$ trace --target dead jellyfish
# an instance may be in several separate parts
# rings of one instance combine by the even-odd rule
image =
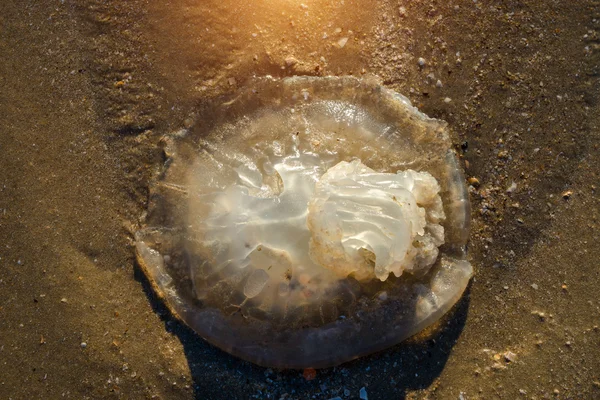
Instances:
[[[212,106],[190,131],[167,138],[165,166],[151,188],[147,219],[136,235],[138,260],[155,289],[174,313],[206,340],[238,357],[269,367],[296,368],[332,366],[392,346],[435,322],[459,300],[473,272],[465,256],[470,210],[464,179],[443,121],[428,118],[411,105],[408,99],[371,81],[347,77],[298,77],[281,79],[262,78],[226,101]]]

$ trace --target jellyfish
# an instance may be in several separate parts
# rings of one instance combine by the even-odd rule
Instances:
[[[173,313],[207,341],[238,357],[263,366],[282,368],[330,367],[390,347],[415,334],[437,321],[460,299],[473,272],[466,254],[470,220],[470,207],[462,170],[452,146],[446,123],[423,115],[403,96],[382,86],[375,78],[333,77],[295,77],[280,79],[263,76],[223,101],[216,101],[201,112],[195,127],[165,137],[165,162],[151,187],[147,215],[135,237],[137,260],[157,293]]]

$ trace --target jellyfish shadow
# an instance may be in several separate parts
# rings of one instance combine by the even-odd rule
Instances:
[[[389,349],[331,368],[319,370],[316,377],[310,381],[304,378],[300,370],[275,370],[255,365],[232,356],[207,342],[181,321],[173,316],[163,301],[157,295],[137,262],[134,267],[134,278],[140,282],[154,312],[160,316],[168,332],[177,336],[183,347],[193,383],[193,399],[224,399],[271,398],[302,399],[307,398],[328,399],[338,397],[345,399],[359,398],[359,390],[364,387],[373,399],[385,398],[404,399],[410,391],[427,389],[443,371],[451,351],[458,340],[466,323],[470,299],[471,281],[467,287],[462,297],[444,317],[424,334],[420,334]]]

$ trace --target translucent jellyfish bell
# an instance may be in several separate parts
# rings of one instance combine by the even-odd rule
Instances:
[[[258,80],[225,103],[214,105],[190,132],[167,139],[165,165],[152,188],[146,224],[136,235],[138,260],[152,284],[173,312],[209,342],[241,358],[266,366],[296,368],[332,366],[389,347],[429,326],[447,312],[461,296],[472,274],[472,267],[464,257],[469,231],[470,208],[464,180],[444,122],[428,118],[411,105],[408,99],[371,81],[347,77],[297,77],[280,80],[267,77]]]

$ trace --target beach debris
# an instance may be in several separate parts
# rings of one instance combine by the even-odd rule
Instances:
[[[515,362],[517,357],[517,355],[513,352],[509,350],[509,351],[504,352],[503,357],[504,355],[504,359],[508,362]]]
[[[480,180],[475,177],[471,177],[468,179],[468,183],[474,187],[476,187],[476,188],[480,186]]]
[[[298,64],[298,60],[294,57],[292,56],[288,56],[290,57],[286,57],[285,62],[286,67],[292,67]]]
[[[306,381],[310,381],[315,379],[317,374],[316,370],[313,368],[305,368],[303,371],[303,377]]]
[[[368,395],[365,387],[362,387],[359,391],[359,396],[361,400],[368,400]]]
[[[339,47],[340,48],[344,48],[347,43],[349,38],[348,37],[344,37],[339,40],[338,40],[337,44]]]

